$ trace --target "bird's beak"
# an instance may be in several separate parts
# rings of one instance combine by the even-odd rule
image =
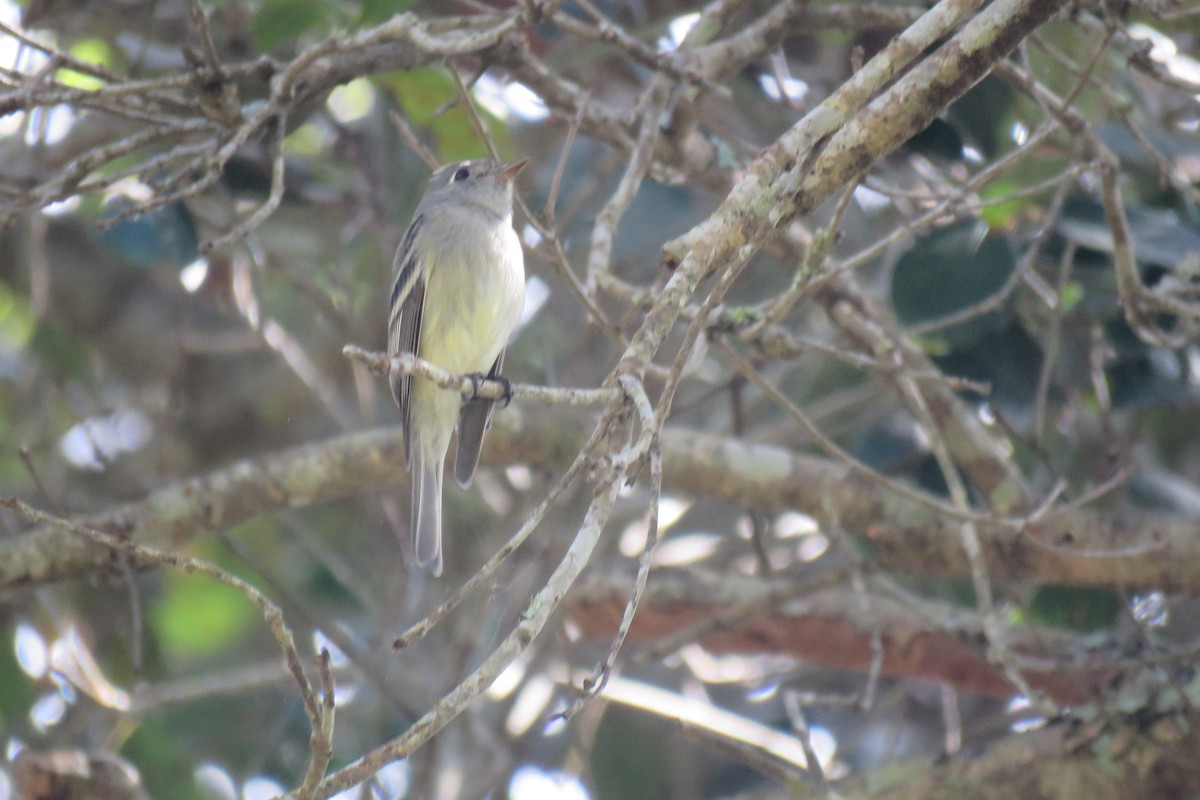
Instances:
[[[527,158],[519,161],[504,165],[496,173],[497,177],[505,181],[510,181],[516,177],[528,163],[529,159]]]

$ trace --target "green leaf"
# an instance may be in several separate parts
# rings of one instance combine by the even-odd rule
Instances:
[[[14,644],[14,640],[17,624],[0,627],[0,634],[4,635],[0,643],[0,719],[15,721],[27,714],[35,699],[33,684],[17,662]],[[21,620],[12,619],[14,623]]]
[[[137,767],[143,784],[151,797],[170,797],[179,800],[204,800],[208,796],[199,790],[192,776],[196,767],[196,753],[181,742],[176,728],[151,721],[142,721],[121,747],[120,753]]]
[[[980,217],[992,229],[1001,229],[1010,227],[1029,200],[1007,199],[1025,187],[1013,180],[1000,179],[989,183],[980,196],[987,202],[980,211]]]
[[[430,66],[406,71],[392,72],[376,76],[375,81],[392,92],[410,121],[416,125],[427,125],[433,121],[435,112],[455,97],[457,90],[453,80],[445,71]]]
[[[35,331],[35,322],[28,302],[25,298],[14,293],[7,285],[0,283],[0,345],[8,347],[15,351],[20,349],[28,342]]]
[[[391,92],[401,106],[406,117],[416,126],[432,128],[438,156],[444,162],[460,159],[486,157],[488,151],[475,132],[464,108],[459,103],[434,115],[456,97],[457,89],[452,78],[443,70],[430,67],[383,74],[373,78],[377,84]],[[493,119],[484,109],[479,108],[480,115],[501,148],[508,139],[503,124],[496,124]]]
[[[1012,88],[997,78],[989,75],[977,84],[950,107],[945,114],[945,118],[958,132],[966,143],[980,150],[987,161],[1015,146],[1010,135],[1017,95]]]
[[[966,311],[995,295],[1004,285],[1016,266],[1015,254],[1007,238],[988,234],[986,227],[972,222],[946,227],[919,241],[914,248],[901,258],[893,275],[891,291],[893,306],[904,324],[913,325]],[[995,331],[1004,321],[997,311],[989,311],[938,332],[953,347],[961,347]]]
[[[49,323],[41,323],[35,330],[30,341],[30,350],[37,359],[57,372],[75,378],[86,379],[91,375],[84,347],[77,338],[64,329]]]
[[[647,800],[667,796],[669,784],[667,760],[661,743],[672,735],[668,725],[662,720],[637,710],[614,705],[607,709],[596,733],[590,756],[590,763],[597,799]]]
[[[69,51],[72,56],[82,62],[99,66],[109,66],[112,62],[112,54],[108,44],[103,40],[95,38],[87,38],[76,43]],[[57,71],[57,78],[63,84],[70,87],[88,90],[95,90],[105,85],[104,81],[91,75],[68,68],[64,68]]]
[[[1121,601],[1115,592],[1106,589],[1060,585],[1046,585],[1038,588],[1030,601],[1028,610],[1030,621],[1038,624],[1063,628],[1082,633],[1086,633],[1110,629],[1114,624],[1120,611]]]
[[[962,159],[963,149],[963,141],[957,130],[951,124],[941,119],[934,119],[926,128],[909,139],[904,146],[906,150],[932,158],[950,161],[956,161]]]
[[[243,594],[204,575],[172,571],[168,576],[164,595],[154,608],[152,618],[155,632],[166,656],[188,659],[210,656],[236,645],[242,637],[260,618],[258,610]]]
[[[254,20],[254,32],[259,48],[267,52],[293,42],[303,34],[315,30],[329,30],[330,20],[327,5],[319,0],[267,0],[260,9]]]
[[[988,385],[987,402],[1001,412],[1011,423],[1022,424],[1030,418],[1036,398],[1038,378],[1043,362],[1041,346],[1015,318],[1006,318],[996,313],[997,325],[972,341],[965,341],[966,337],[960,336],[960,345],[946,354],[934,354],[937,365],[946,374],[953,374]],[[966,392],[967,397],[975,397],[974,392]]]
[[[1077,306],[1082,300],[1084,296],[1084,292],[1082,284],[1078,281],[1074,280],[1070,280],[1064,285],[1060,294],[1059,303],[1064,312],[1069,312]]]
[[[357,23],[361,27],[368,27],[382,23],[396,14],[409,9],[416,4],[416,0],[361,0],[359,17]]]
[[[1154,406],[1169,406],[1185,401],[1192,393],[1185,357],[1179,353],[1148,353],[1144,355],[1118,359],[1104,368],[1113,408],[1138,408]]]

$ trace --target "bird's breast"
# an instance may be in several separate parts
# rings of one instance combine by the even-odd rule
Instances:
[[[455,214],[427,225],[424,233],[437,248],[424,250],[432,256],[426,271],[426,294],[422,316],[419,355],[450,371],[460,373],[487,372],[518,322],[524,299],[524,269],[520,243],[508,219],[482,220],[473,215]]]

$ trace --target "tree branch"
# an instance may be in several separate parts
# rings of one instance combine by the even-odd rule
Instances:
[[[853,474],[846,466],[773,446],[668,427],[662,434],[664,492],[720,498],[767,514],[796,509],[827,525],[838,524],[869,547],[870,561],[879,568],[924,573],[967,575],[969,568],[960,544],[959,521]],[[193,539],[267,513],[319,504],[399,483],[405,474],[400,427],[360,432],[251,459],[155,491],[142,500],[78,518],[79,524],[130,537],[141,544],[176,548]],[[992,578],[1019,581],[1200,592],[1200,524],[1191,520],[1152,514],[1110,514],[1064,505],[1029,519],[976,516],[984,557]],[[40,527],[0,541],[0,590],[13,590],[114,569],[111,552],[52,527]],[[498,415],[483,456],[485,465],[523,464],[536,468],[563,470],[585,441],[578,421],[539,414],[537,420],[519,420],[512,413]],[[131,565],[147,566],[133,555]]]

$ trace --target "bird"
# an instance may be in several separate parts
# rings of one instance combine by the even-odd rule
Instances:
[[[525,159],[504,165],[492,160],[471,160],[448,164],[434,171],[397,250],[393,265],[394,281],[389,301],[388,356],[409,352],[454,374],[502,379],[501,372],[508,341],[519,321],[524,301],[525,276],[521,244],[512,223],[514,179],[529,161]],[[443,465],[452,435],[457,429],[456,482],[463,488],[470,486],[477,467],[484,434],[490,424],[495,401],[477,397],[464,400],[457,392],[444,390],[427,380],[393,372],[389,377],[390,389],[401,416],[406,467],[412,479],[411,531],[414,560],[438,577],[442,570],[442,487]]]

